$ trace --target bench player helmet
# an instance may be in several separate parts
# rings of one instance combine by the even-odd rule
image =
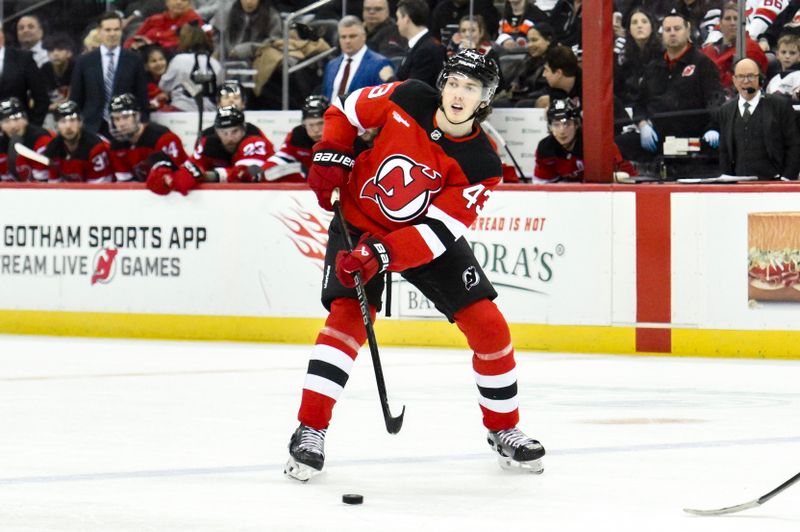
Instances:
[[[245,95],[241,83],[236,79],[231,79],[225,81],[218,91],[217,98],[218,106],[220,107],[232,105],[236,105],[237,107],[244,108],[246,102],[245,99]]]
[[[214,128],[221,129],[233,127],[244,127],[245,121],[245,117],[243,112],[235,106],[226,106],[218,109],[214,122]]]
[[[26,110],[19,99],[15,97],[10,97],[0,101],[0,120],[20,118],[26,118],[27,114]]]
[[[329,99],[323,95],[310,95],[305,99],[302,110],[302,119],[311,118],[322,118],[325,112],[330,105]]]
[[[448,78],[454,76],[463,78],[468,77],[479,81],[482,85],[481,103],[486,105],[479,106],[470,118],[476,118],[479,122],[485,119],[491,112],[490,105],[492,100],[499,85],[500,80],[498,67],[494,60],[472,49],[461,49],[447,60],[437,79],[436,86],[441,93]]]
[[[79,107],[77,103],[71,100],[68,100],[60,104],[59,104],[53,112],[54,118],[57,122],[63,119],[68,118],[80,118],[80,111]]]
[[[579,124],[581,117],[580,109],[569,99],[558,99],[551,102],[547,110],[547,119],[548,125],[555,121],[574,120]]]
[[[110,126],[110,133],[116,139],[122,141],[126,141],[132,138],[138,130],[140,125],[139,119],[140,113],[140,106],[133,94],[129,93],[117,95],[112,98],[109,104]],[[127,115],[135,115],[135,120],[130,126],[123,129],[117,127],[114,122],[114,116],[124,116]]]

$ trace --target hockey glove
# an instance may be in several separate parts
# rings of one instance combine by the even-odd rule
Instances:
[[[191,189],[195,187],[197,183],[197,179],[193,174],[191,170],[185,165],[173,173],[173,182],[172,189],[177,191],[186,196]],[[192,169],[197,169],[193,165]]]
[[[167,166],[156,166],[149,173],[146,182],[146,187],[153,192],[160,195],[167,195],[172,190],[173,178],[173,169]]]
[[[323,140],[317,143],[314,147],[311,166],[308,173],[308,184],[317,196],[320,207],[329,211],[333,210],[331,199],[332,191],[346,184],[354,164],[352,150],[339,144]]]
[[[261,169],[255,165],[248,166],[238,165],[234,165],[233,167],[225,169],[221,168],[216,169],[215,171],[218,175],[220,182],[235,183],[246,183],[257,182],[259,181]]]
[[[336,275],[342,285],[348,288],[354,288],[356,284],[354,274],[360,273],[362,283],[366,285],[376,274],[384,272],[388,268],[390,261],[388,250],[382,242],[375,238],[371,238],[367,232],[361,238],[353,252],[339,251],[336,258]]]
[[[646,123],[642,126],[640,126],[640,144],[643,149],[654,154],[657,151],[659,138],[657,133],[653,127],[650,124]]]

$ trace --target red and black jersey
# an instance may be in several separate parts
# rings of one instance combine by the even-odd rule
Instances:
[[[67,182],[105,183],[113,181],[109,144],[97,135],[83,130],[74,151],[69,150],[63,138],[59,134],[47,146],[44,153],[51,161],[50,170],[50,181],[60,180]]]
[[[293,130],[288,133],[283,143],[275,154],[272,155],[264,166],[265,170],[278,166],[290,164],[301,165],[301,171],[290,173],[282,176],[274,181],[283,182],[304,182],[311,163],[312,148],[315,143],[308,134],[304,125],[297,125]]]
[[[551,134],[541,140],[536,148],[534,175],[536,179],[552,182],[564,181],[571,182],[583,182],[584,174],[583,147],[582,129],[578,128],[576,132],[576,141],[572,150],[565,149]],[[628,161],[623,159],[618,147],[613,144],[615,171],[621,171],[626,172],[630,175],[639,175],[634,166]]]
[[[343,99],[339,99],[326,111],[323,140],[343,146],[352,146],[356,135],[370,128],[382,128],[372,147],[359,154],[342,199],[343,212],[351,225],[380,237],[390,250],[393,270],[398,271],[424,264],[439,256],[465,234],[482,209],[484,203],[501,179],[501,163],[483,130],[476,124],[469,135],[457,139],[446,134],[436,125],[439,92],[417,79],[358,89]]]
[[[138,140],[134,143],[127,141],[112,140],[110,148],[112,165],[116,181],[122,182],[129,181],[145,181],[153,165],[161,161],[168,162],[176,168],[183,164],[187,157],[180,138],[166,127],[155,123],[148,123]]]
[[[306,174],[311,162],[312,147],[315,143],[308,134],[304,125],[298,125],[288,133],[283,143],[271,159],[278,158],[285,162],[299,162]]]
[[[12,140],[6,135],[0,133],[0,178],[4,181],[16,181],[47,182],[49,178],[49,172],[46,166],[17,154],[11,154],[15,159],[13,166],[9,164],[9,151],[11,142],[19,143],[43,155],[46,147],[53,137],[52,132],[30,123],[21,137]]]
[[[223,180],[229,169],[236,165],[248,167],[254,165],[261,167],[274,152],[274,148],[272,144],[259,128],[250,123],[245,123],[245,134],[233,153],[226,150],[221,140],[213,127],[204,130],[196,145],[193,154],[186,160],[186,166],[193,175],[198,175],[215,169]]]

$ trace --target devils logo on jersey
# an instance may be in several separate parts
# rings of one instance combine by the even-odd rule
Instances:
[[[385,216],[389,219],[396,222],[404,222],[414,219],[426,210],[430,202],[432,194],[442,189],[442,177],[440,173],[403,155],[396,154],[386,158],[379,167],[376,175],[365,182],[361,191],[360,197],[371,199],[376,202]]]

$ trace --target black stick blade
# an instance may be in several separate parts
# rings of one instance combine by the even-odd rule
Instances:
[[[391,434],[397,434],[401,430],[403,423],[405,410],[405,406],[404,404],[400,415],[396,417],[392,417],[391,415],[386,416],[385,422],[387,431]]]

